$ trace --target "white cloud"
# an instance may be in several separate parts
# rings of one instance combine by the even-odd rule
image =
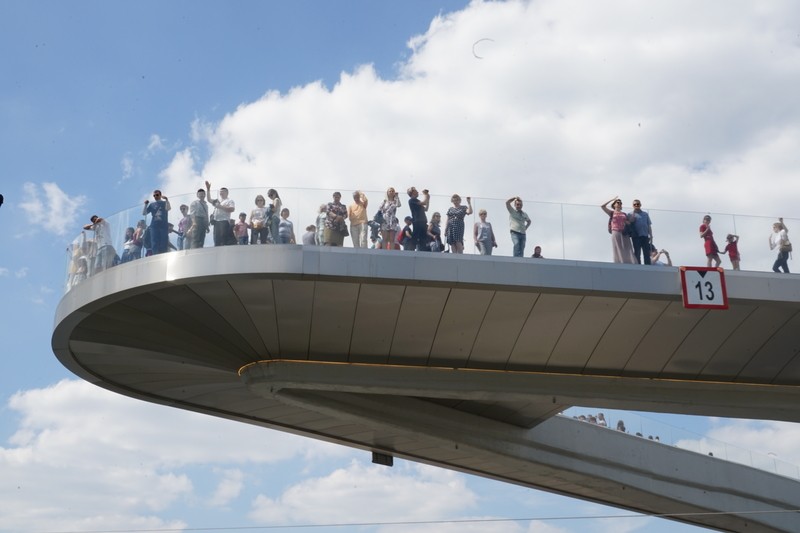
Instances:
[[[39,230],[46,230],[60,236],[65,235],[75,227],[78,211],[82,209],[87,200],[84,195],[71,196],[64,192],[55,182],[44,182],[40,185],[29,182],[23,184],[24,200],[19,205],[30,219],[37,220],[54,213],[58,213],[58,223],[43,225],[31,225]]]
[[[166,148],[164,141],[158,134],[151,134],[148,145],[146,151],[149,153],[153,153],[153,152],[165,150]]]
[[[120,183],[129,179],[132,177],[135,169],[135,165],[132,156],[129,154],[125,154],[120,162],[122,173],[121,178],[119,182]]]
[[[275,499],[262,494],[255,499],[250,517],[260,523],[330,523],[352,523],[355,516],[359,522],[378,522],[435,520],[448,517],[475,506],[477,497],[466,485],[462,476],[450,471],[418,465],[411,465],[407,468],[389,468],[371,465],[367,466],[354,461],[346,468],[338,469],[327,476],[303,481],[290,487]]]
[[[187,148],[178,153],[172,160],[167,168],[162,171],[160,175],[167,183],[185,183],[191,192],[201,187],[202,180],[194,169],[195,163],[191,149]],[[171,190],[182,190],[180,189],[168,189]]]
[[[217,505],[226,505],[238,496],[243,478],[235,465],[266,465],[305,456],[308,449],[317,448],[318,456],[339,457],[350,452],[345,448],[252,426],[133,400],[104,390],[83,381],[66,380],[47,388],[19,392],[9,399],[8,409],[20,417],[18,427],[8,440],[8,447],[0,447],[0,467],[4,483],[0,483],[0,531],[42,530],[119,529],[140,522],[151,527],[180,527],[181,522],[158,517],[176,507],[199,499],[191,468],[199,466],[224,472],[211,500]]]
[[[17,279],[21,279],[26,277],[28,273],[29,269],[28,267],[23,267],[16,270],[14,274]]]
[[[800,424],[774,421],[732,420],[716,420],[717,425],[708,431],[702,439],[685,439],[678,442],[677,446],[705,453],[712,452],[714,456],[800,479]]]
[[[0,276],[9,276],[10,272],[10,270],[9,269],[4,267],[0,267]]]

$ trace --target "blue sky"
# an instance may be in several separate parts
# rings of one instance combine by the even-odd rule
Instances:
[[[498,200],[520,193],[530,200],[593,206],[567,208],[575,219],[597,216],[601,238],[605,223],[596,206],[614,195],[640,196],[653,211],[656,235],[688,263],[700,246],[674,230],[683,223],[696,228],[696,212],[741,213],[734,223],[750,231],[742,267],[765,271],[773,261],[764,239],[774,216],[796,217],[800,130],[795,88],[800,80],[800,9],[791,2],[770,2],[754,6],[724,2],[655,2],[642,9],[611,0],[595,2],[335,1],[48,2],[8,0],[0,4],[0,184],[6,202],[0,209],[0,283],[4,302],[0,356],[0,531],[58,531],[253,526],[277,524],[392,521],[407,518],[434,520],[623,514],[618,510],[404,462],[389,470],[371,466],[366,453],[127,400],[80,383],[57,362],[50,348],[52,322],[64,281],[66,246],[92,214],[107,215],[140,203],[154,187],[174,197],[194,191],[205,178],[232,188],[277,187],[386,189],[425,182],[443,198],[457,188],[498,208]],[[800,430],[794,425],[651,415],[656,419],[800,463]],[[474,531],[697,531],[659,519],[631,519],[480,524]],[[606,258],[608,237],[577,243],[586,258]],[[358,487],[350,499],[371,503],[353,506],[331,496],[347,486]],[[537,219],[535,240],[550,243],[545,219]],[[419,531],[450,531],[441,523]],[[473,55],[473,43],[482,39],[479,59]]]

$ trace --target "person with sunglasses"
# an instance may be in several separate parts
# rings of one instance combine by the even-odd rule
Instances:
[[[630,221],[630,234],[633,247],[633,253],[637,263],[647,265],[651,265],[651,259],[649,251],[653,238],[651,220],[648,213],[641,209],[642,204],[640,200],[636,199],[633,202],[633,211],[627,214]]]
[[[146,217],[150,213],[151,219],[149,228],[150,232],[151,245],[153,254],[158,254],[168,252],[169,233],[168,212],[171,208],[168,198],[162,195],[161,190],[154,190],[153,195],[154,201],[145,200],[142,215]]]

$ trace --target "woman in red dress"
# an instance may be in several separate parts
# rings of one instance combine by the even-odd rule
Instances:
[[[704,241],[705,252],[707,259],[707,266],[712,267],[712,261],[715,263],[713,267],[719,267],[721,260],[719,256],[719,249],[713,237],[713,232],[710,227],[711,218],[708,214],[703,219],[703,224],[701,224],[699,230],[700,236]]]

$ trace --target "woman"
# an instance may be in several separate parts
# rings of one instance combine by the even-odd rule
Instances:
[[[141,258],[142,254],[142,249],[145,244],[145,235],[147,228],[145,220],[139,220],[137,223],[136,229],[134,230],[133,241],[136,247],[131,250],[131,256],[135,259]]]
[[[458,194],[454,194],[451,198],[453,205],[447,212],[447,221],[445,231],[447,242],[451,249],[452,253],[463,254],[464,246],[463,239],[464,229],[464,219],[466,215],[472,214],[471,198],[467,197],[467,206],[461,205],[461,198]]]
[[[344,242],[344,237],[348,234],[346,225],[347,213],[347,207],[341,203],[341,193],[337,191],[333,193],[333,201],[328,203],[326,207],[326,215],[324,235],[325,242],[325,246],[338,247],[342,247]]]
[[[123,253],[121,257],[121,262],[123,263],[131,261],[141,256],[141,244],[137,245],[134,239],[135,231],[134,227],[127,227],[125,234],[123,248]]]
[[[484,209],[479,209],[479,222],[474,223],[474,232],[473,230],[475,244],[479,251],[480,255],[492,255],[493,248],[497,247],[491,223],[486,221],[487,215],[487,211]]]
[[[321,204],[319,208],[318,213],[316,220],[316,244],[322,247],[325,243],[324,236],[325,225],[325,221],[327,218],[327,204]]]
[[[267,244],[269,235],[269,230],[268,226],[266,201],[264,197],[260,194],[255,197],[255,203],[256,207],[251,211],[249,224],[251,228],[251,233],[250,244]]]
[[[428,226],[427,232],[428,234],[430,245],[430,250],[433,252],[443,252],[444,248],[441,236],[441,227],[440,229],[441,216],[439,212],[434,212],[431,217],[431,220]]]
[[[385,198],[379,208],[383,216],[383,221],[380,228],[383,248],[389,250],[393,249],[396,235],[396,211],[401,205],[401,201],[394,188],[391,187],[387,190]]]
[[[788,262],[789,254],[792,250],[791,244],[788,238],[788,229],[784,223],[782,218],[779,218],[779,222],[773,224],[773,233],[769,238],[770,249],[774,250],[777,246],[778,250],[778,255],[773,265],[773,271],[779,274],[781,267],[784,273],[789,273]]]
[[[276,190],[274,189],[269,189],[267,197],[271,199],[271,204],[267,209],[267,218],[270,236],[269,239],[271,243],[278,243],[279,239],[278,237],[279,233],[280,215],[282,208],[282,202]]]
[[[719,267],[721,260],[719,256],[719,249],[713,237],[713,232],[710,227],[711,218],[708,214],[703,219],[703,223],[699,228],[700,236],[704,241],[704,247],[707,260],[707,267],[711,267],[714,261],[714,267]]]
[[[612,246],[613,262],[618,263],[625,263],[632,264],[636,262],[633,253],[632,244],[630,239],[625,233],[626,228],[631,222],[626,214],[622,210],[622,201],[617,197],[615,197],[601,205],[601,209],[610,217],[610,222],[609,227],[612,237]],[[610,203],[612,210],[607,207]]]

